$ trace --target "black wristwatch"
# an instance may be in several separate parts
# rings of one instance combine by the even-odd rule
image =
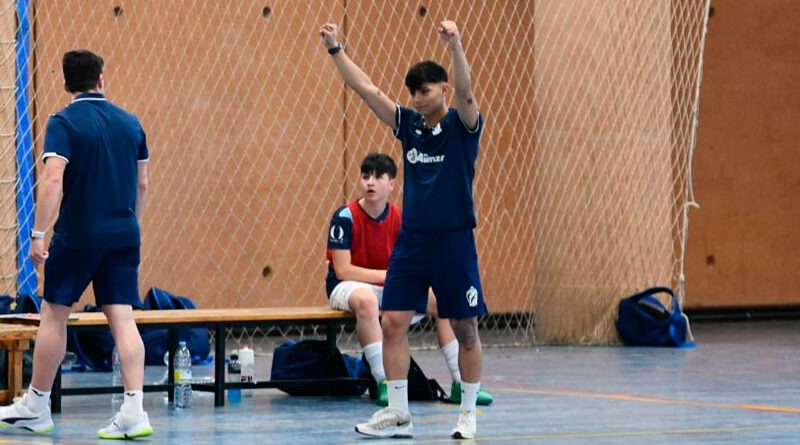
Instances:
[[[334,55],[340,52],[340,51],[344,49],[344,45],[342,43],[338,42],[337,43],[334,47],[332,47],[327,49],[327,51],[330,55]]]

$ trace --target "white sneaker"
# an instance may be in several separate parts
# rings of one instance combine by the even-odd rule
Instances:
[[[25,401],[27,397],[27,394],[11,405],[0,407],[0,427],[5,428],[18,428],[25,429],[40,434],[47,433],[53,430],[55,426],[53,422],[49,406],[40,412],[33,412],[27,405]]]
[[[127,439],[148,436],[153,434],[153,430],[149,422],[147,413],[143,412],[141,417],[132,417],[124,415],[120,410],[111,420],[111,424],[102,429],[98,430],[98,437],[105,439]]]
[[[461,411],[456,426],[453,430],[451,436],[454,439],[472,439],[476,437],[477,429],[476,415],[474,411]]]
[[[355,431],[361,434],[373,437],[388,438],[409,438],[413,437],[413,426],[410,413],[404,413],[392,408],[384,408],[374,413],[367,423],[362,423],[355,426]]]

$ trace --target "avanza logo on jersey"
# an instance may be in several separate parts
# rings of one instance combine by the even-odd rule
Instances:
[[[444,161],[445,155],[431,156],[424,153],[418,152],[416,148],[413,148],[407,152],[406,157],[408,161],[412,164],[420,163],[425,164],[437,163],[441,163]]]

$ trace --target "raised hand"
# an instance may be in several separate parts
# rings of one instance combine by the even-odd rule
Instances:
[[[339,29],[337,25],[332,23],[326,23],[321,26],[319,30],[319,34],[323,39],[324,44],[327,48],[331,48],[337,45],[338,39],[338,33]]]
[[[452,21],[447,20],[440,22],[437,30],[442,40],[451,44],[460,41],[460,36],[457,25]]]

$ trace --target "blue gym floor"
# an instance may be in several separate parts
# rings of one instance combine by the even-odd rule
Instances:
[[[698,347],[689,350],[612,347],[549,347],[485,349],[483,386],[496,398],[494,405],[479,410],[477,443],[518,444],[796,444],[800,443],[800,321],[752,321],[732,323],[696,323],[692,326]],[[415,433],[414,440],[376,440],[359,437],[353,430],[354,423],[365,421],[377,408],[366,396],[361,398],[291,397],[268,388],[227,406],[215,409],[211,393],[195,393],[193,409],[177,412],[167,405],[161,393],[147,393],[144,401],[156,434],[136,442],[159,444],[351,444],[382,443],[455,443],[448,437],[457,417],[457,406],[438,403],[411,403]],[[54,417],[58,428],[47,436],[0,431],[0,443],[31,444],[83,444],[110,443],[96,438],[95,431],[106,424],[113,413],[109,395],[73,396],[63,398],[63,413]],[[439,351],[418,351],[413,354],[426,372],[449,390],[449,377]],[[111,381],[109,373],[68,373],[64,379],[65,386]],[[258,378],[268,378],[269,354],[257,355]],[[163,366],[147,368],[147,381],[154,382],[163,376]],[[196,377],[212,373],[210,367],[194,368]]]

